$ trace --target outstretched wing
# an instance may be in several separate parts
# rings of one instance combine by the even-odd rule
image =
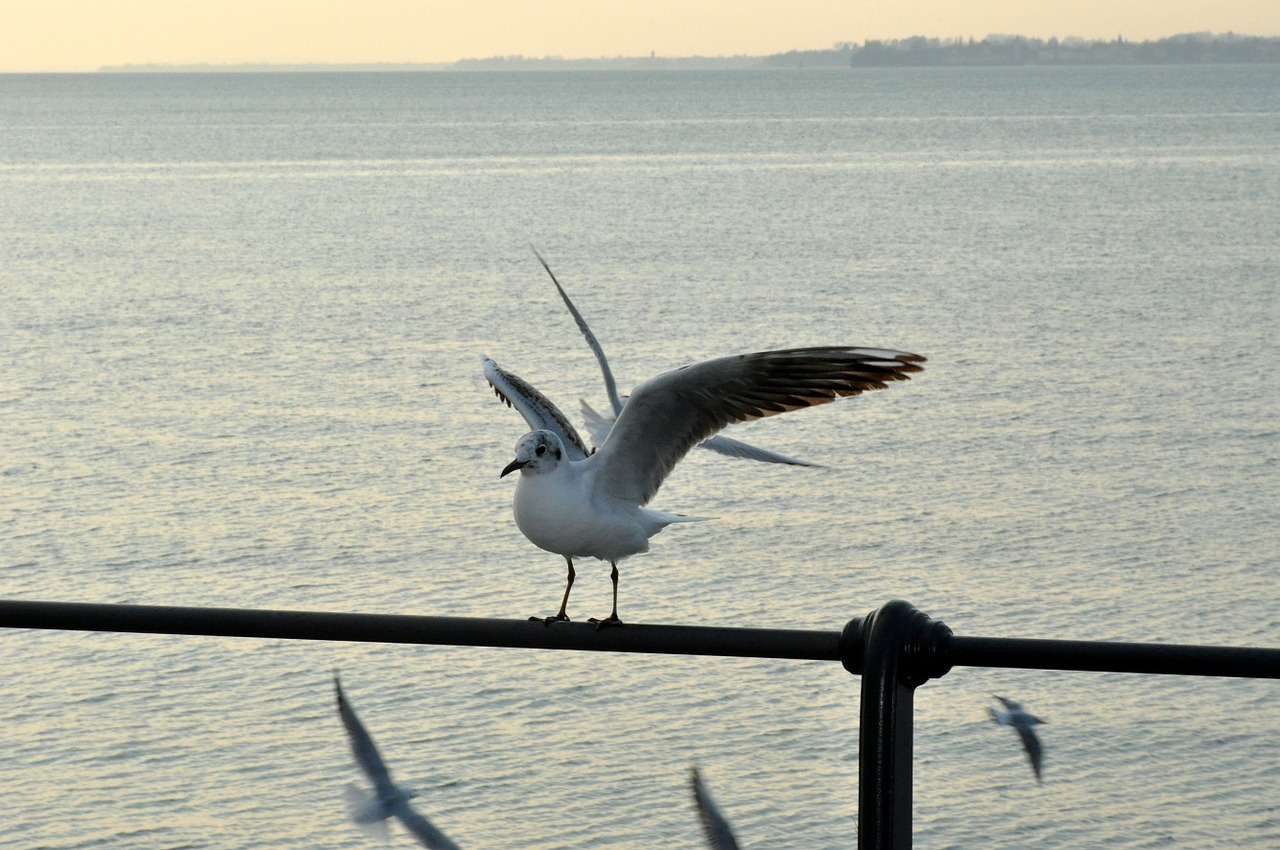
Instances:
[[[690,785],[699,818],[708,847],[712,850],[739,850],[736,839],[728,823],[715,805],[702,781],[697,767],[691,768]]]
[[[821,464],[806,461],[761,448],[721,435],[716,435],[700,443],[697,447],[712,451],[729,457],[772,463],[817,468],[821,468]]]
[[[908,379],[909,373],[922,371],[923,356],[891,350],[849,347],[820,347],[763,352],[713,359],[668,372],[644,382],[632,393],[603,445],[590,461],[599,467],[601,486],[613,497],[647,504],[676,463],[695,445],[730,424],[770,416],[885,387],[889,382]]]
[[[594,445],[598,447],[604,443],[615,420],[614,416],[606,416],[597,412],[584,400],[580,400],[581,410],[587,430]]]
[[[560,296],[573,317],[577,326],[594,354],[601,369],[608,397],[616,418],[624,405],[618,394],[616,383],[601,345],[582,316],[559,283],[549,266],[537,250],[533,248],[535,255],[552,280]]]
[[[531,246],[538,259],[551,278],[561,298],[573,317],[577,326],[595,355],[604,378],[607,394],[614,413],[613,420],[601,417],[583,401],[582,405],[593,444],[602,445],[614,420],[620,414],[625,402],[618,394],[616,383],[601,345],[572,301],[563,288],[545,260],[535,247]],[[701,443],[699,447],[730,457],[772,463],[810,467],[818,467],[822,465],[801,460],[722,436],[715,436]]]
[[[426,818],[413,809],[408,802],[402,802],[394,809],[394,814],[402,824],[418,841],[423,846],[435,850],[460,850],[460,848]]]
[[[588,456],[589,452],[581,438],[564,414],[547,398],[524,380],[500,367],[489,357],[482,355],[482,361],[485,377],[497,396],[522,415],[531,430],[549,430],[558,435],[564,445],[570,460],[581,460]]]
[[[1032,726],[1016,725],[1015,729],[1021,740],[1030,762],[1034,773],[1038,781],[1042,781],[1043,748]]]
[[[355,760],[361,771],[365,773],[379,794],[394,788],[389,772],[372,738],[345,697],[337,673],[334,677],[335,694],[339,715],[347,733]]]

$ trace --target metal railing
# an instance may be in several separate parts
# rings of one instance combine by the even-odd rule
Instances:
[[[598,630],[586,623],[556,623],[549,627],[537,622],[448,617],[0,600],[0,627],[9,628],[229,636],[234,637],[652,653],[839,661],[852,674],[861,676],[859,775],[859,847],[863,850],[902,850],[911,847],[913,710],[915,688],[945,674],[954,666],[969,666],[1280,679],[1280,649],[1003,638],[963,637],[904,601],[892,601],[862,617],[855,617],[839,632],[683,626],[636,625]]]

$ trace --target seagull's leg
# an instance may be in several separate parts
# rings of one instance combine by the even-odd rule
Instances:
[[[613,589],[613,604],[611,614],[603,620],[599,620],[591,617],[589,621],[595,623],[597,630],[607,626],[619,626],[624,625],[617,615],[617,595],[619,574],[616,561],[611,561],[611,578]]]
[[[528,618],[532,621],[540,621],[547,625],[557,621],[569,621],[566,611],[567,603],[575,577],[575,571],[573,565],[572,560],[566,556],[567,568],[567,584],[559,611],[556,615],[544,618],[535,616]]]
[[[566,588],[564,593],[559,611],[555,619],[567,621],[569,619],[567,615],[567,603],[575,578],[575,571],[571,559],[566,556],[567,568],[567,577]]]

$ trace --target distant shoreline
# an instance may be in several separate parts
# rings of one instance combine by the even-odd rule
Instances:
[[[1132,42],[1119,38],[1111,41],[992,35],[980,40],[915,37],[888,41],[843,42],[828,50],[796,50],[764,56],[700,57],[617,57],[581,58],[506,56],[435,63],[383,63],[287,64],[265,63],[214,64],[130,64],[101,67],[99,73],[427,72],[476,71],[640,70],[715,70],[788,68],[946,67],[1059,66],[1199,64],[1280,64],[1280,37],[1262,37],[1233,34],[1191,33],[1153,41]]]

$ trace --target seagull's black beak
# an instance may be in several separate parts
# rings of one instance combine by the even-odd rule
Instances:
[[[500,478],[523,467],[527,464],[527,461],[522,461],[518,460],[514,460],[505,467],[500,474]]]

